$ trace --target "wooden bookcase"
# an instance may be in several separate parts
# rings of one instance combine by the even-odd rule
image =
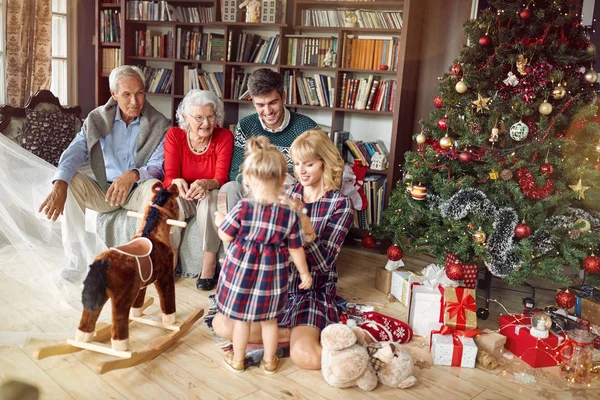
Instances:
[[[413,117],[417,88],[417,80],[421,41],[421,33],[424,17],[424,2],[417,0],[335,1],[311,0],[287,0],[286,19],[284,24],[251,24],[243,22],[221,22],[221,0],[179,0],[167,1],[172,6],[214,6],[216,22],[203,23],[127,20],[127,0],[122,0],[118,3],[106,3],[96,0],[96,105],[104,104],[110,95],[108,85],[108,75],[102,72],[102,50],[108,48],[121,48],[121,64],[150,65],[171,69],[174,73],[171,94],[148,94],[147,97],[154,105],[155,101],[168,102],[170,110],[170,118],[174,121],[175,111],[184,95],[183,72],[184,66],[198,66],[206,70],[223,72],[223,89],[225,108],[225,125],[238,123],[240,105],[252,103],[247,101],[228,98],[231,91],[231,70],[247,67],[249,72],[259,67],[269,67],[282,73],[295,70],[311,74],[323,71],[333,76],[336,87],[335,94],[337,98],[342,74],[361,76],[372,74],[382,78],[396,80],[394,111],[377,111],[340,108],[336,98],[334,108],[296,104],[287,104],[288,108],[300,112],[304,110],[319,109],[331,115],[331,132],[343,130],[347,121],[365,114],[370,118],[382,118],[389,122],[389,168],[385,171],[368,171],[387,176],[388,183],[385,199],[389,198],[392,190],[401,177],[400,165],[403,161],[403,154],[411,148],[413,128]],[[139,57],[134,55],[135,40],[134,31],[148,29],[171,30],[176,41],[176,32],[178,28],[208,32],[223,33],[226,51],[229,33],[249,32],[264,33],[266,37],[278,34],[280,38],[280,49],[275,64],[259,64],[223,61],[198,61],[163,58]],[[400,36],[399,55],[400,62],[396,71],[353,69],[342,67],[342,51],[347,34],[384,35]],[[308,9],[402,10],[402,30],[350,27],[317,27],[301,26],[301,12]],[[286,36],[294,34],[332,35],[338,37],[337,67],[286,66],[288,47]],[[117,43],[100,42],[100,12],[107,9],[118,9],[125,20],[121,22],[121,41]],[[352,132],[353,136],[369,142],[371,136],[369,132]]]

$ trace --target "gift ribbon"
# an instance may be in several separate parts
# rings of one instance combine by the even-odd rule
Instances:
[[[476,311],[476,302],[472,295],[466,291],[465,287],[454,287],[457,299],[458,300],[454,302],[448,301],[446,305],[446,310],[449,314],[449,320],[456,317],[455,328],[463,330],[466,326],[466,310],[475,313]]]
[[[467,338],[472,338],[476,336],[481,333],[479,330],[475,329],[465,331],[459,330],[455,330],[445,324],[440,330],[436,331],[431,331],[430,336],[430,351],[432,346],[432,338],[433,334],[448,335],[452,335],[454,349],[453,350],[451,366],[461,366],[462,357],[463,351],[463,344],[459,337],[460,336]]]

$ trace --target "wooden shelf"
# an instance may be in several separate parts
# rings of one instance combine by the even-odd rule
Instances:
[[[287,107],[292,108],[309,109],[324,110],[328,110],[330,111],[334,109],[332,107],[318,106],[311,105],[293,104],[286,104]]]
[[[148,95],[162,97],[172,97],[172,94],[170,93],[162,93],[146,92],[146,95]]]
[[[401,30],[395,29],[373,28],[347,27],[331,27],[309,26],[293,26],[293,30],[328,31],[348,32],[357,34],[364,33],[375,33],[388,36],[394,34],[400,36],[401,34]]]
[[[121,43],[119,42],[101,42],[98,44],[102,47],[105,47],[116,48],[120,47]]]
[[[102,3],[99,5],[103,8],[120,8],[121,6],[121,4],[119,3]]]
[[[331,1],[309,0],[296,0],[296,4],[300,5],[304,5],[327,6],[338,8],[339,7],[347,9],[383,8],[396,9],[401,9],[404,4],[404,1],[357,1]],[[315,6],[310,8],[316,8]]]
[[[367,110],[363,110],[344,108],[337,107],[333,109],[336,111],[352,113],[367,113],[373,115],[385,115],[390,116],[388,115],[393,115],[393,112],[387,111],[381,111]]]
[[[259,67],[277,67],[277,64],[260,63],[242,62],[228,61],[224,63],[228,64],[226,65],[239,66]]]
[[[197,64],[209,64],[222,65],[226,63],[223,61],[215,61],[201,60],[181,59],[174,59],[172,60],[178,63]]]
[[[174,60],[173,58],[169,58],[151,57],[150,57],[130,55],[125,57],[131,60],[142,60],[149,61],[168,62],[173,62]]]

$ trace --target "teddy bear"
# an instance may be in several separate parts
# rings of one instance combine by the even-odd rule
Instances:
[[[330,386],[341,388],[345,388],[355,386],[367,391],[373,390],[377,386],[378,380],[365,345],[365,333],[358,327],[352,328],[344,324],[339,323],[329,325],[321,332],[322,356],[322,373],[325,380]]]
[[[367,345],[367,350],[371,358],[371,362],[375,370],[379,382],[385,385],[395,388],[407,388],[413,386],[416,382],[416,378],[412,375],[413,365],[413,358],[404,350],[400,344],[391,342],[380,342],[378,343],[371,343]]]

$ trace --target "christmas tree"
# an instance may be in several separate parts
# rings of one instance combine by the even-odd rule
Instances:
[[[596,48],[589,40],[590,29],[581,26],[580,19],[565,1],[528,1],[500,0],[490,2],[492,6],[477,19],[466,22],[463,26],[469,43],[441,79],[439,93],[434,100],[435,109],[426,121],[421,121],[422,129],[415,137],[419,151],[405,153],[404,177],[392,194],[382,224],[375,233],[411,251],[435,255],[442,265],[448,254],[453,254],[459,263],[484,263],[491,273],[515,285],[531,277],[568,283],[567,268],[587,271],[587,282],[599,282],[600,262],[598,245],[600,240],[599,190],[600,186],[600,115],[596,95],[598,74],[592,69]],[[459,277],[461,271],[453,268],[452,275]]]

